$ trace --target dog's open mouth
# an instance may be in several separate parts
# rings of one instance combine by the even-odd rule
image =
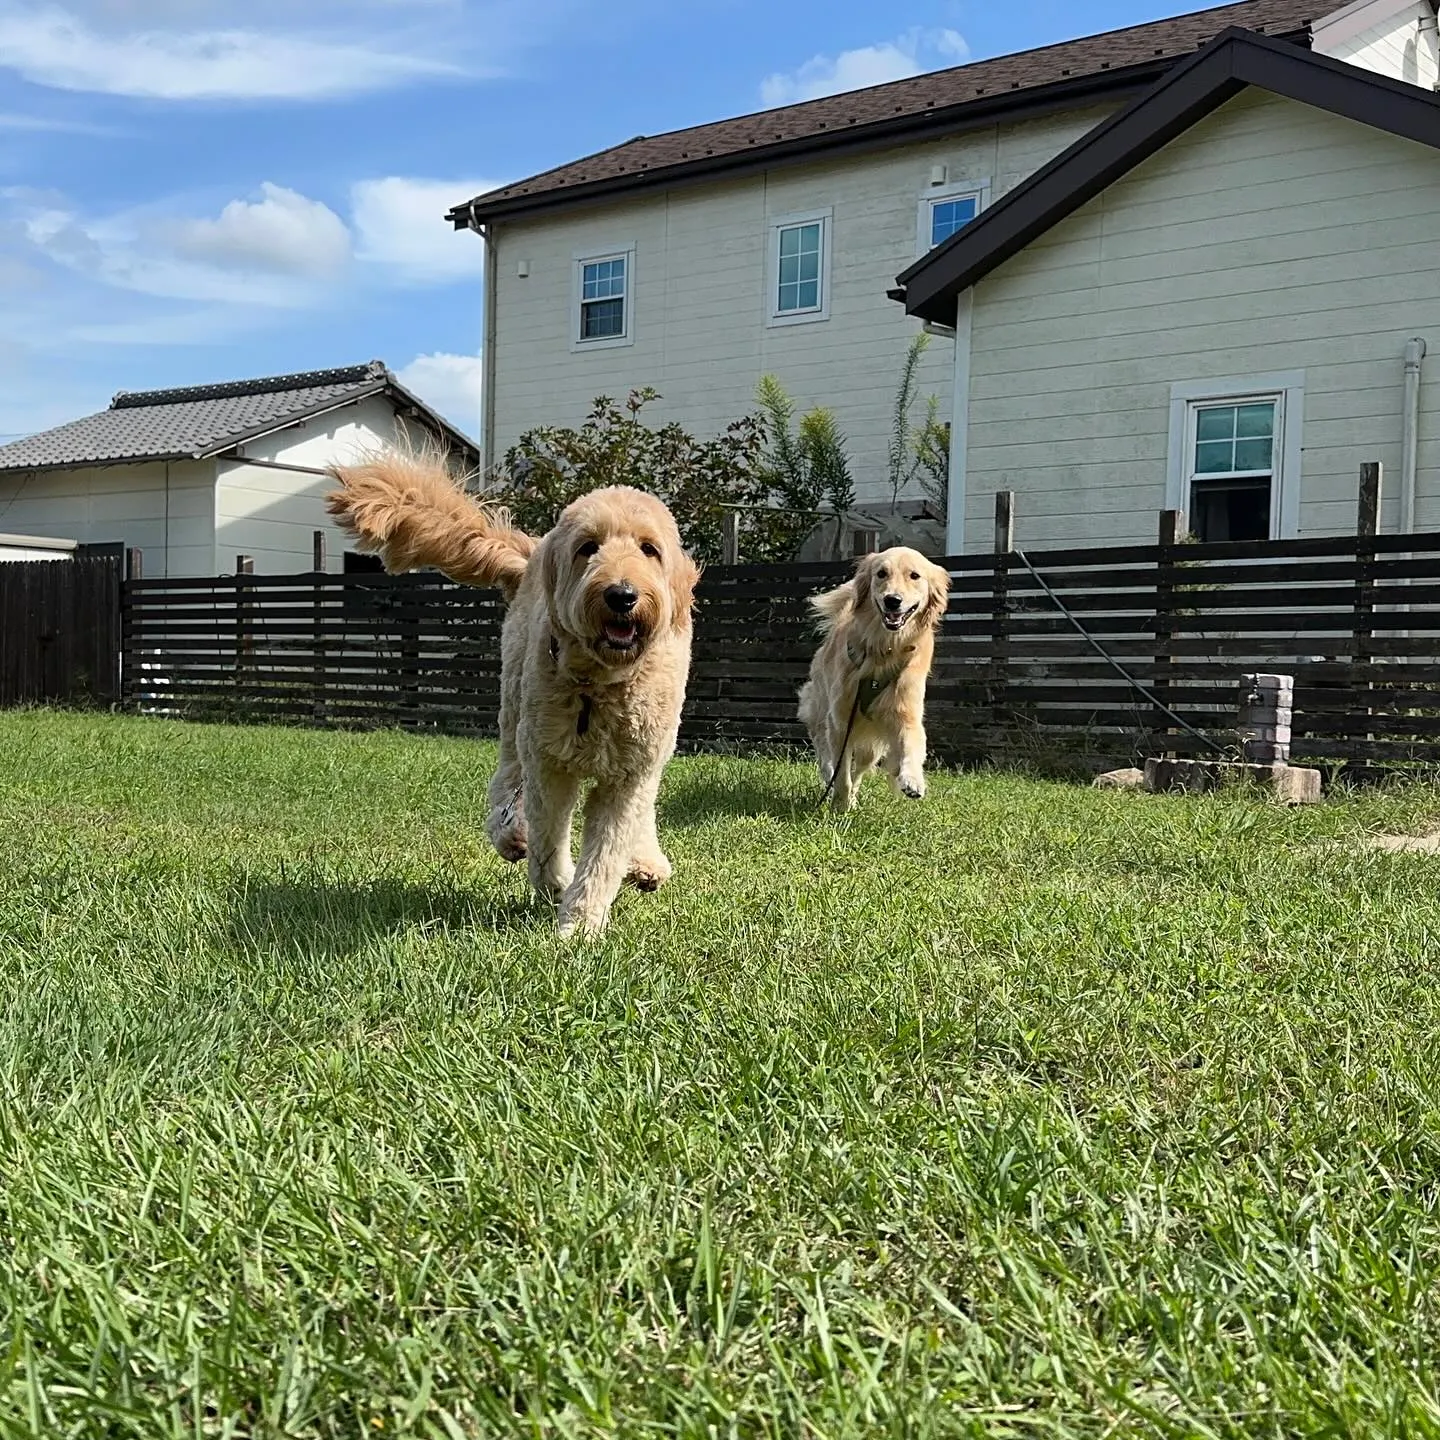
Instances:
[[[915,613],[918,608],[918,602],[903,611],[895,612],[882,612],[882,619],[886,628],[891,631],[899,631]]]
[[[602,643],[607,648],[624,653],[632,650],[639,644],[640,632],[637,623],[632,620],[611,619],[604,622],[602,633]]]

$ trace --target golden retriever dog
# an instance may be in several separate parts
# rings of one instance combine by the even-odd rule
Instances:
[[[394,572],[431,565],[462,584],[499,587],[509,604],[503,626],[499,765],[489,787],[487,835],[506,861],[527,860],[532,886],[557,904],[560,933],[597,934],[605,928],[614,899],[627,877],[641,889],[657,889],[672,873],[656,834],[655,802],[664,766],[674,751],[689,668],[693,593],[700,571],[684,551],[674,518],[657,498],[626,486],[595,490],[571,503],[541,540],[514,528],[507,513],[464,495],[438,461],[396,452],[330,470],[341,488],[328,497],[329,510]],[[578,866],[572,861],[571,826],[582,785],[593,781],[585,806]]]
[[[799,693],[799,717],[809,731],[827,792],[833,787],[833,806],[840,811],[852,809],[861,778],[882,762],[895,789],[917,800],[925,794],[926,737],[923,722],[926,683],[933,661],[934,633],[946,610],[950,575],[912,549],[898,547],[861,557],[852,580],[810,600],[825,637],[813,659],[808,680]]]

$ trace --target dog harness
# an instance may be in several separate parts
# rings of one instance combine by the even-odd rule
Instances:
[[[588,730],[590,724],[593,698],[588,689],[592,682],[576,680],[572,674],[566,676],[580,693],[580,708],[576,726],[576,736],[583,736]],[[552,635],[549,648],[552,661],[558,673],[560,669],[559,660],[559,648],[557,639]]]
[[[862,676],[859,682],[856,703],[859,712],[867,715],[876,701],[902,674],[907,662],[903,659],[889,669],[870,676]],[[853,645],[847,645],[847,657],[857,670],[863,669],[866,658],[863,648],[857,652]]]

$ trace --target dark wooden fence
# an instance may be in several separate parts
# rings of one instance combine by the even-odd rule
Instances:
[[[1136,689],[1137,685],[1221,745],[1231,742],[1239,675],[1250,669],[1295,675],[1294,758],[1371,762],[1440,760],[1440,533],[1379,537],[1370,527],[1356,536],[1200,546],[1175,542],[1181,522],[1171,513],[1154,545],[1025,552],[1014,547],[1011,520],[1002,514],[995,552],[949,558],[953,595],[940,636],[926,715],[933,753],[948,760],[1022,759],[1083,770],[1155,753],[1202,754],[1205,747]],[[152,713],[328,725],[395,725],[457,733],[494,733],[497,712],[501,605],[496,593],[463,589],[435,576],[315,574],[130,581],[125,588],[124,676],[126,701]],[[805,598],[846,578],[848,565],[713,567],[701,583],[682,743],[692,746],[804,743],[794,703],[816,642]]]
[[[31,704],[111,704],[119,700],[121,639],[121,559],[116,555],[80,555],[62,560],[0,562],[0,706]]]

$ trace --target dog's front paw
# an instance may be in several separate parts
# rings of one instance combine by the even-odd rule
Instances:
[[[926,792],[926,787],[923,775],[903,775],[899,777],[898,784],[899,792],[908,798],[917,800],[923,798]]]
[[[673,872],[671,864],[665,856],[657,851],[652,855],[638,856],[632,861],[626,880],[640,890],[646,892],[654,892],[670,879]]]
[[[528,851],[527,834],[523,818],[513,805],[496,806],[487,819],[486,831],[494,849],[507,862],[514,863],[526,859]]]

